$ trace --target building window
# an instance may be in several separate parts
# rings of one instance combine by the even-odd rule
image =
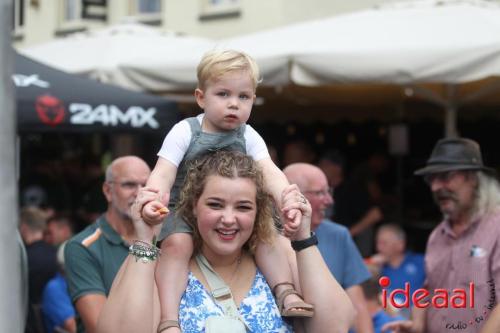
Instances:
[[[161,4],[160,0],[136,0],[136,10],[138,14],[150,14],[161,13]]]
[[[161,23],[161,0],[131,0],[130,5],[131,10],[130,11],[130,15],[137,18],[140,21],[146,23],[158,24]]]
[[[84,11],[82,5],[82,0],[59,0],[59,25],[55,35],[62,36],[76,32],[85,30],[83,18]]]
[[[14,2],[13,0],[13,4],[12,11],[13,9],[12,26],[13,24],[12,29],[14,33],[21,33],[23,29],[24,25],[25,13],[25,0],[15,0]]]
[[[82,8],[81,5],[81,0],[63,0],[63,22],[67,23],[72,22],[79,22],[81,19]]]
[[[235,17],[239,16],[241,11],[241,0],[199,0],[201,7],[200,15],[200,19],[210,19],[214,18]]]
[[[106,21],[108,16],[108,0],[77,0],[78,4],[76,5],[81,11],[75,11],[77,15],[81,15],[81,18],[85,20]],[[63,1],[69,1],[65,0]]]

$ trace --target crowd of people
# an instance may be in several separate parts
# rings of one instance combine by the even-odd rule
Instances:
[[[283,163],[279,163],[257,132],[246,123],[250,115],[259,78],[258,69],[252,58],[238,51],[211,51],[200,62],[195,98],[203,113],[180,122],[167,134],[153,171],[141,157],[125,156],[114,159],[107,167],[100,185],[108,207],[93,222],[73,236],[75,228],[72,217],[29,206],[21,210],[19,230],[28,253],[30,307],[27,332],[164,332],[395,332],[426,333],[447,332],[455,326],[464,332],[496,332],[500,324],[496,303],[500,276],[497,222],[500,206],[500,189],[493,170],[484,166],[479,145],[470,139],[456,138],[438,140],[425,167],[416,171],[428,185],[444,219],[430,235],[425,255],[412,252],[407,247],[408,237],[400,221],[390,221],[384,207],[391,200],[384,197],[376,176],[386,167],[384,157],[376,153],[347,177],[347,162],[340,152],[330,149],[316,159],[304,142],[291,142],[283,152]],[[474,286],[474,306],[443,306],[454,300],[433,300],[436,290],[468,289],[471,282]],[[414,292],[423,288],[427,291],[427,307],[415,306]],[[388,295],[394,302],[389,302],[381,296]]]
[[[74,309],[68,295],[64,270],[64,245],[72,236],[72,223],[70,219],[64,216],[49,215],[46,211],[36,207],[25,207],[20,211],[19,220],[19,231],[26,249],[28,269],[28,303],[26,332],[76,332],[76,317]]]
[[[63,215],[70,219],[74,231],[80,231],[95,220],[106,208],[106,202],[101,190],[104,174],[102,163],[103,158],[88,154],[65,154],[61,157],[50,154],[48,149],[58,150],[61,148],[44,148],[35,146],[30,150],[25,152],[28,157],[23,159],[20,182],[19,201],[22,206],[35,206],[43,209],[50,215]]]

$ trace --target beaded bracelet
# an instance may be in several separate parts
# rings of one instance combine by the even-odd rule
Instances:
[[[160,249],[154,245],[140,240],[135,240],[133,244],[129,248],[129,254],[132,254],[135,258],[137,263],[140,259],[144,263],[155,261],[159,257],[161,253]]]

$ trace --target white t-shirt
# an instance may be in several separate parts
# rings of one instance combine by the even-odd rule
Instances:
[[[169,161],[178,167],[182,160],[189,146],[191,140],[192,134],[190,126],[187,120],[182,120],[173,126],[165,138],[161,148],[157,155]],[[244,135],[246,146],[246,153],[256,161],[257,161],[270,157],[267,147],[263,139],[250,125],[246,124]],[[201,114],[196,117],[201,126],[204,114]]]

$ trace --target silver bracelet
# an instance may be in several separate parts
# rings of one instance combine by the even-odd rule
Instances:
[[[136,262],[140,260],[144,263],[152,262],[156,260],[161,254],[161,250],[156,246],[154,244],[150,244],[146,242],[138,240],[135,240],[133,244],[129,248],[129,253],[135,257]]]

